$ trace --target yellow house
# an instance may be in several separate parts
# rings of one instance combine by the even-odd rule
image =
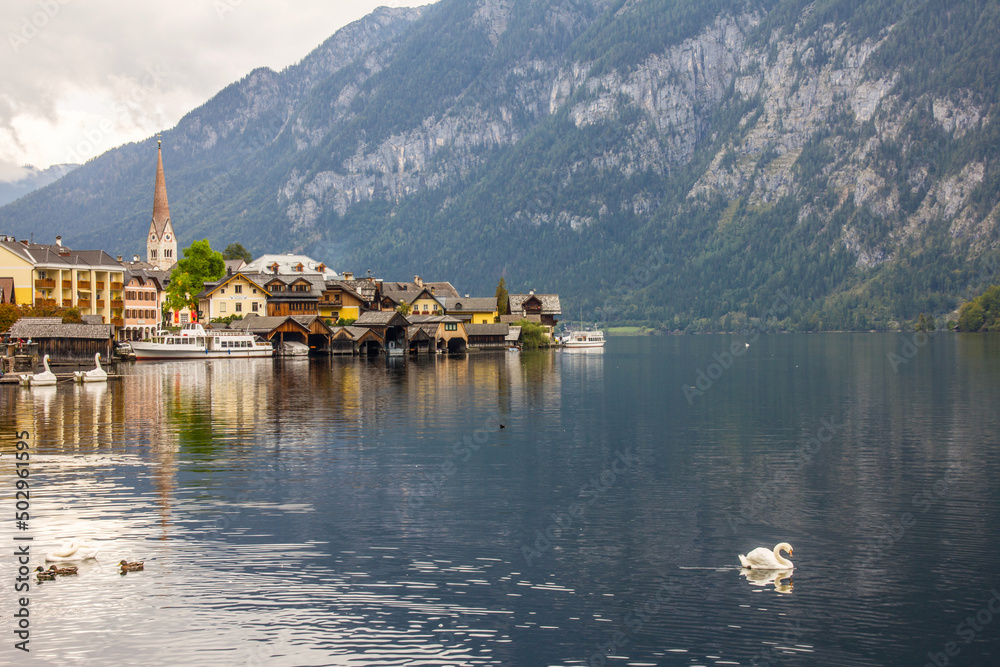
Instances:
[[[0,236],[0,278],[10,278],[13,285],[14,303],[23,305],[32,303],[32,272],[34,265],[34,260],[24,245],[18,242],[12,237]],[[10,302],[10,295],[4,294],[4,302]]]
[[[124,324],[122,317],[124,307],[123,294],[124,266],[102,250],[74,251],[62,245],[61,237],[57,236],[55,245],[24,242],[4,241],[4,263],[10,262],[22,268],[25,260],[31,263],[29,282],[30,298],[22,300],[20,286],[15,278],[15,293],[20,304],[31,304],[37,307],[62,308],[77,307],[82,315],[99,315],[103,322],[120,326]]]
[[[469,324],[493,324],[498,320],[497,301],[496,297],[463,297],[459,298],[443,297],[440,300],[443,304],[448,314]]]
[[[267,298],[270,294],[264,287],[241,273],[233,273],[217,283],[207,283],[204,290],[198,295],[199,311],[199,321],[210,321],[216,318],[223,318],[235,315],[240,318],[250,314],[264,316],[267,311]]]
[[[428,287],[424,287],[420,291],[416,293],[412,299],[406,299],[411,307],[411,315],[421,315],[442,316],[446,314],[444,306],[440,300],[434,295]]]
[[[339,280],[327,280],[319,304],[319,314],[323,319],[331,319],[334,323],[340,319],[351,320],[357,320],[360,316],[363,307],[367,307],[367,300],[347,283]]]

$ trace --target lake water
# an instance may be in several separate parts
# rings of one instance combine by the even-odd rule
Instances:
[[[759,336],[748,349],[742,336],[615,338],[598,352],[559,351],[410,360],[307,359],[155,363],[124,366],[124,379],[106,386],[0,387],[0,545],[1,664],[548,665],[1000,665],[1000,335],[934,335],[829,334]],[[31,536],[32,568],[65,539],[83,539],[101,546],[100,559],[82,564],[79,575],[30,587],[30,655],[14,650],[14,537]],[[736,554],[783,541],[794,545],[794,575],[770,582],[741,575]],[[27,532],[14,529],[14,432],[31,432],[31,521]],[[120,577],[114,565],[120,559],[145,560],[145,570]]]

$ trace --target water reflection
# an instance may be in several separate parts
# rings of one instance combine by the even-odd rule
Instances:
[[[886,359],[899,341],[890,336],[765,336],[691,405],[679,388],[732,341],[723,337],[612,340],[601,354],[546,352],[409,359],[298,359],[138,364],[108,386],[0,387],[0,426],[34,433],[32,534],[38,555],[72,538],[97,543],[103,556],[74,577],[31,590],[40,659],[77,661],[308,664],[597,664],[594,652],[621,632],[628,640],[606,664],[750,664],[753,660],[801,664],[862,665],[916,662],[947,639],[940,630],[979,606],[1000,564],[995,523],[1000,517],[997,401],[1000,349],[988,338],[936,338],[896,373]],[[796,543],[798,589],[792,593],[792,572],[733,574],[733,555],[756,543]],[[836,434],[803,459],[799,449],[824,423],[836,423]],[[10,487],[12,442],[0,442],[0,482]],[[962,647],[968,663],[989,664],[989,642]],[[120,577],[113,562],[145,559],[147,570]],[[621,452],[636,460],[627,472],[608,473]],[[550,543],[539,558],[524,557],[540,535]],[[0,559],[0,580],[11,581],[13,561]],[[840,554],[836,576],[823,567],[829,554]],[[425,486],[434,490],[422,503],[409,502]],[[486,430],[494,417],[507,428]]]

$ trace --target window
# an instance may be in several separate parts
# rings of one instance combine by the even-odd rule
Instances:
[[[234,286],[234,290],[236,294],[242,294],[243,290],[243,286],[240,284],[238,284]]]
[[[242,303],[236,303],[235,306],[235,312],[240,313],[242,312]]]
[[[226,311],[226,304],[225,302],[221,302],[220,305],[220,313],[225,313]]]
[[[155,249],[151,249],[150,252],[150,258],[155,260],[157,257],[157,250]]]
[[[252,312],[256,313],[257,312],[258,312],[259,305],[256,301],[252,303]]]
[[[457,323],[445,323],[445,331],[457,331]]]
[[[164,252],[164,258],[168,258],[172,257],[172,249],[165,249]]]

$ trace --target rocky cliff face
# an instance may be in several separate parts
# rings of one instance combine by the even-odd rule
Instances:
[[[916,4],[752,0],[741,4],[676,0],[442,0],[423,9],[382,9],[333,36],[296,66],[281,72],[257,69],[184,118],[165,138],[165,159],[181,234],[240,241],[257,251],[302,248],[338,262],[409,273],[446,272],[470,291],[491,290],[497,274],[546,284],[590,306],[594,315],[627,319],[731,321],[757,308],[755,293],[786,282],[800,287],[802,318],[829,319],[871,301],[868,315],[845,326],[868,327],[911,316],[914,308],[943,311],[989,272],[966,275],[962,266],[994,256],[1000,240],[1000,170],[995,163],[999,86],[990,79],[994,0],[961,0],[944,17]],[[147,219],[150,178],[133,177],[150,161],[147,145],[119,148],[49,188],[45,207],[75,207],[98,239],[128,239],[92,193],[112,184],[126,195],[113,215]],[[886,284],[902,290],[917,267],[932,298],[895,299]],[[28,201],[0,210],[9,233],[34,215]],[[35,216],[36,236],[74,233]],[[941,55],[920,64],[926,51]]]

